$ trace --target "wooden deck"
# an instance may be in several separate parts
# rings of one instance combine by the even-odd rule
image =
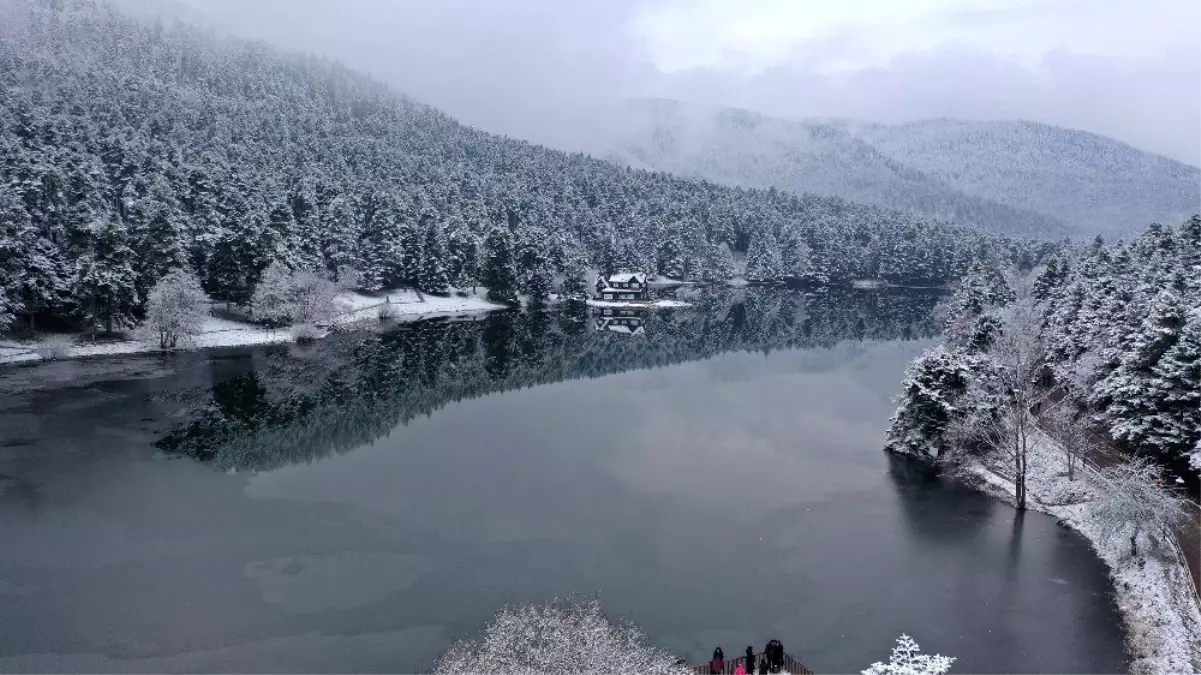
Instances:
[[[719,674],[712,671],[708,662],[690,667],[696,675],[733,675],[739,663],[744,665],[748,674],[757,673],[758,660],[762,653],[755,653],[755,662],[748,666],[746,662],[747,658],[744,654],[738,657],[725,659],[725,669]],[[814,675],[814,672],[789,654],[785,652],[784,656],[783,673],[794,675]]]

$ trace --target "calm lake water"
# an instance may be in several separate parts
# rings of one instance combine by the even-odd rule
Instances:
[[[900,632],[910,633],[927,650],[958,656],[955,672],[1119,672],[1125,669],[1120,623],[1104,568],[1082,539],[1039,513],[1025,515],[964,487],[932,480],[879,450],[906,362],[931,344],[931,294],[718,291],[696,294],[694,309],[624,317],[574,313],[502,314],[471,322],[423,322],[379,334],[341,335],[311,346],[49,364],[0,370],[0,671],[423,671],[451,640],[475,630],[506,602],[599,592],[608,612],[639,623],[655,642],[700,662],[719,644],[731,655],[775,637],[817,672],[855,672],[885,655]]]

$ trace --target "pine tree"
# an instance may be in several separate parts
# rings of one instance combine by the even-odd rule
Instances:
[[[1047,300],[1056,288],[1060,287],[1067,278],[1069,272],[1066,261],[1061,256],[1054,256],[1048,262],[1046,268],[1037,278],[1032,291],[1035,298],[1040,301]]]
[[[990,416],[1000,403],[995,396],[996,366],[986,357],[938,347],[911,362],[902,385],[901,404],[890,421],[886,449],[893,452],[935,458],[955,449],[951,439],[957,428],[972,428],[980,426],[970,420]]]
[[[418,283],[418,287],[423,291],[429,293],[445,293],[449,284],[449,279],[445,264],[445,255],[438,229],[431,223],[427,228],[423,248]]]
[[[133,253],[128,245],[123,228],[112,222],[105,222],[97,227],[88,238],[88,242],[76,262],[73,283],[73,296],[77,299],[79,316],[86,326],[103,326],[106,332],[133,326],[138,302],[136,287],[136,276],[132,267]]]
[[[379,203],[362,235],[363,239],[360,247],[363,252],[363,263],[361,282],[364,289],[371,291],[376,291],[400,285],[404,278],[404,263],[405,255],[401,240],[401,230],[403,215],[394,198],[389,195],[379,198]]]
[[[1137,445],[1146,441],[1148,432],[1146,425],[1159,410],[1154,392],[1156,384],[1154,371],[1164,354],[1178,343],[1185,320],[1185,309],[1180,298],[1170,291],[1163,291],[1155,299],[1148,316],[1132,341],[1131,349],[1122,355],[1119,365],[1098,383],[1089,402],[1101,409],[1110,432],[1116,439]]]
[[[133,202],[127,223],[129,230],[130,246],[138,254],[135,261],[139,297],[148,297],[151,287],[170,270],[188,265],[187,249],[182,236],[183,230],[181,219],[172,188],[159,176],[150,187],[146,195],[138,198]]]
[[[761,281],[779,280],[783,275],[778,242],[770,232],[763,232],[752,238],[748,251],[746,263],[746,279]]]
[[[681,250],[678,242],[673,239],[668,239],[659,247],[657,269],[659,275],[675,279],[682,279],[684,275],[684,262]]]
[[[517,301],[516,291],[517,283],[513,247],[510,233],[502,227],[495,227],[490,233],[485,243],[484,282],[488,289],[488,298],[494,301],[514,305]]]
[[[1201,309],[1194,309],[1190,315],[1175,344],[1169,348],[1152,368],[1147,384],[1145,412],[1120,419],[1112,426],[1114,435],[1134,444],[1142,450],[1155,453],[1168,460],[1185,458],[1201,439]]]
[[[588,289],[586,277],[587,271],[583,264],[576,262],[567,264],[559,290],[560,297],[564,300],[580,303],[585,302],[588,298]]]

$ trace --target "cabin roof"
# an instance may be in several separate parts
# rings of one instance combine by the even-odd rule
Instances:
[[[645,282],[645,274],[641,273],[617,273],[609,276],[607,281],[610,283],[624,283],[634,281]]]

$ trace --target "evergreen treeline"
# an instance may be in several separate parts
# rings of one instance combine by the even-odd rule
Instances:
[[[150,287],[172,268],[189,267],[215,299],[244,303],[270,263],[329,272],[353,267],[366,290],[410,284],[431,292],[480,280],[513,287],[494,289],[499,297],[540,290],[564,270],[582,266],[655,271],[690,279],[726,278],[733,272],[733,253],[764,246],[777,252],[755,268],[761,278],[792,275],[819,281],[871,278],[939,285],[959,277],[972,260],[988,255],[1031,262],[1041,254],[1035,244],[1011,242],[840,200],[729,188],[624,167],[477,131],[327,60],[282,54],[262,44],[219,38],[192,28],[142,24],[89,0],[2,0],[0,15],[0,315],[69,316],[113,330],[139,319]]]
[[[1193,471],[1201,471],[1201,216],[1193,216],[1176,229],[1154,224],[1143,235],[1129,244],[1108,247],[1097,244],[1077,255],[1052,258],[1034,289],[1036,297],[1044,301],[1043,332],[1053,366],[1072,395],[1089,408],[1112,437],[1132,450],[1182,470],[1190,464]]]
[[[936,327],[930,317],[937,294],[832,292],[809,295],[765,289],[744,293],[723,290],[698,299],[694,310],[643,313],[645,335],[632,336],[591,329],[587,311],[500,312],[476,322],[419,322],[387,334],[335,336],[317,343],[300,359],[283,353],[261,358],[253,371],[217,383],[209,390],[182,395],[196,400],[191,419],[158,442],[163,450],[187,454],[223,469],[263,470],[346,451],[380,438],[396,426],[455,401],[518,388],[703,359],[728,351],[830,346],[847,339],[912,339],[933,336]]]
[[[945,309],[945,344],[912,363],[889,435],[889,449],[931,457],[966,449],[979,430],[994,422],[997,412],[1027,399],[1035,410],[1063,394],[1128,451],[1150,458],[1195,483],[1201,467],[1201,216],[1194,216],[1175,229],[1156,224],[1131,243],[1105,247],[1099,238],[1092,246],[1055,255],[1027,290],[990,267],[978,266],[965,277]],[[1089,427],[1090,419],[1074,420],[1074,427]]]

